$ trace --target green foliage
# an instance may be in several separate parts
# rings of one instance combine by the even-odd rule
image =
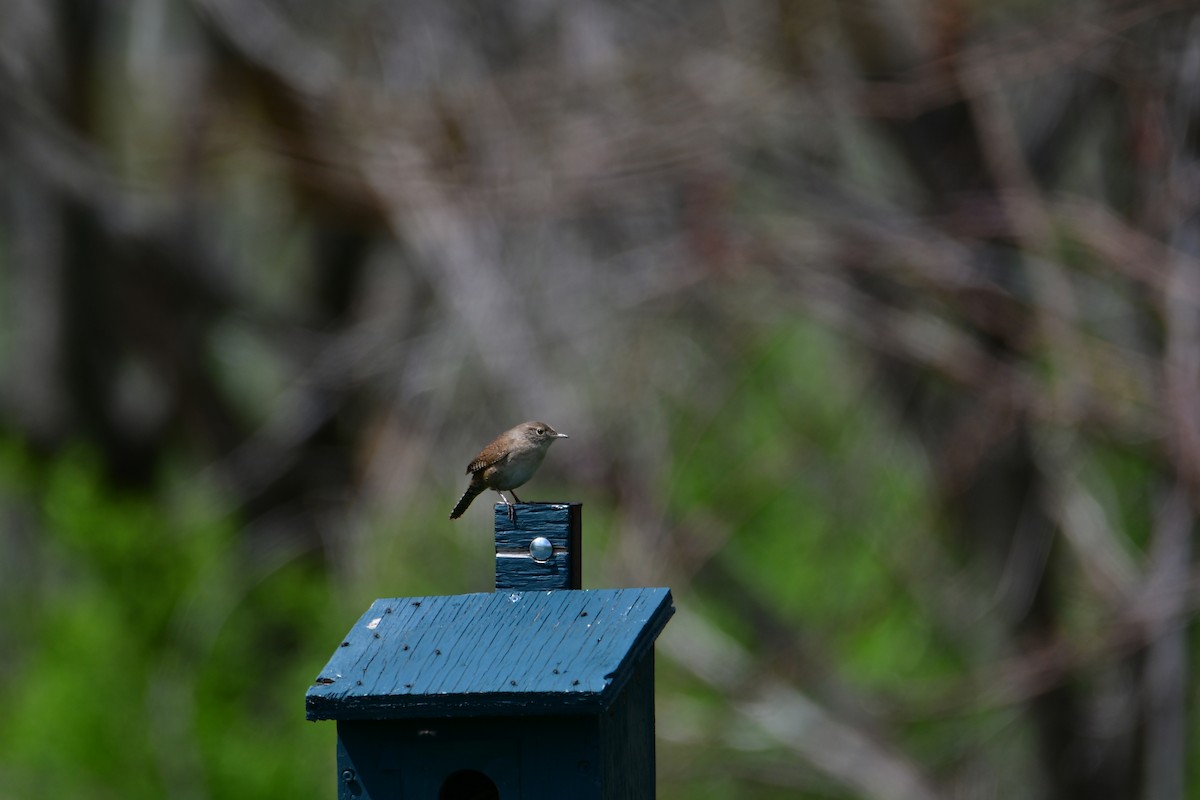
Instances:
[[[10,445],[0,447],[0,511],[28,523],[0,542],[4,562],[28,564],[0,584],[10,676],[0,693],[7,720],[0,730],[4,782],[14,796],[271,798],[333,795],[333,727],[303,722],[302,692],[351,621],[374,597],[478,591],[491,581],[490,547],[476,526],[458,526],[435,541],[414,532],[444,529],[444,497],[360,520],[348,562],[333,569],[305,543],[237,528],[221,496],[182,470],[167,471],[153,494],[128,494],[106,485],[91,454],[77,449],[43,462]],[[762,671],[799,669],[795,656],[891,715],[894,736],[922,763],[952,777],[959,761],[983,751],[998,762],[1027,759],[1028,731],[1012,709],[945,705],[945,688],[963,686],[978,643],[947,629],[928,597],[915,590],[937,551],[937,522],[928,512],[929,476],[920,448],[884,412],[875,378],[852,351],[819,327],[795,320],[725,344],[742,350],[741,370],[714,382],[716,403],[680,404],[670,422],[678,458],[662,489],[681,530],[700,519],[726,539],[676,599],[738,641]],[[843,797],[842,789],[806,766],[771,776],[795,757],[739,720],[721,688],[698,680],[667,658],[658,663],[664,797],[793,797],[796,784],[810,787],[809,797]],[[1136,552],[1151,522],[1152,497],[1112,487],[1147,486],[1154,468],[1125,448],[1096,444],[1079,476]],[[602,585],[620,521],[605,503],[593,502],[586,513],[588,585]]]
[[[796,321],[748,343],[743,372],[732,378],[724,403],[704,417],[681,409],[677,451],[684,454],[670,480],[670,497],[684,528],[690,519],[717,519],[729,538],[713,557],[733,573],[735,584],[708,582],[703,569],[684,601],[737,639],[769,669],[779,648],[791,648],[850,683],[857,694],[903,708],[936,698],[947,684],[964,677],[964,642],[954,641],[938,628],[925,599],[911,590],[926,567],[921,560],[937,547],[937,523],[929,514],[929,477],[919,447],[898,435],[898,426],[884,414],[880,391],[854,352],[811,324]],[[947,759],[980,720],[956,717],[905,728],[910,746]],[[697,685],[678,675],[663,680],[714,709],[728,701]],[[753,597],[753,611],[730,593]],[[776,616],[768,622],[758,618],[762,612]],[[762,797],[777,796],[764,786]],[[828,796],[823,788],[811,796]]]
[[[853,355],[814,326],[795,323],[752,345],[746,367],[720,411],[720,424],[694,419],[681,425],[680,442],[693,442],[672,481],[672,498],[682,517],[704,508],[724,518],[732,539],[720,552],[744,583],[762,593],[762,601],[792,624],[825,635],[852,674],[869,684],[889,685],[927,670],[929,626],[893,575],[894,561],[932,532],[925,508],[927,487],[916,448],[895,438],[872,395],[868,376],[857,367]]]
[[[87,452],[74,452],[45,464],[35,463],[11,446],[3,448],[3,504],[11,511],[26,504],[40,519],[43,537],[36,543],[24,596],[0,586],[0,604],[15,648],[8,679],[0,690],[6,720],[0,731],[6,789],[15,797],[142,798],[205,796],[253,798],[311,796],[332,774],[332,736],[303,722],[302,692],[345,625],[319,568],[301,552],[284,548],[272,558],[247,557],[247,544],[237,542],[218,502],[193,483],[169,488],[173,501],[125,495],[105,485]]]

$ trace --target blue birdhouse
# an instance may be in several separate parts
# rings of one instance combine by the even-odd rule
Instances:
[[[650,798],[654,796],[653,644],[674,611],[668,588],[579,590],[579,504],[519,504],[514,524],[499,504],[496,510],[497,590],[486,594],[378,599],[352,628],[307,693],[307,718],[337,720],[338,800],[423,800],[549,798]],[[543,588],[558,581],[564,588]]]

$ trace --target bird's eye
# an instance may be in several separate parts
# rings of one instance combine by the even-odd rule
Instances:
[[[545,434],[546,430],[546,429],[542,427],[538,427],[535,432],[540,436]]]

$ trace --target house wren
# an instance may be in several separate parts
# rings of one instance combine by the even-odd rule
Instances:
[[[483,449],[468,466],[466,471],[471,477],[471,482],[450,515],[451,520],[461,516],[475,498],[487,488],[498,492],[508,508],[509,519],[515,521],[515,506],[507,500],[502,492],[509,491],[517,503],[521,502],[513,490],[527,482],[540,465],[550,445],[558,438],[568,438],[566,434],[559,433],[543,422],[532,421],[523,423],[501,434]]]

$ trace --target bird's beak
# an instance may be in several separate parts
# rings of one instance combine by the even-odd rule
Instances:
[[[557,433],[557,438],[569,438],[567,434],[561,433]]]

